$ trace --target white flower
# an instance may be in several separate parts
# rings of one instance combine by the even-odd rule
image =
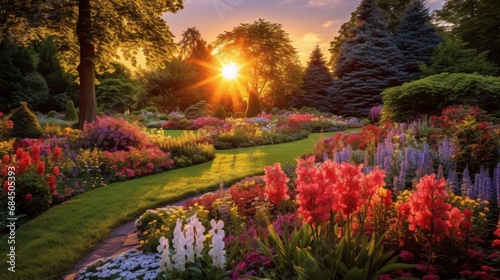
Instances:
[[[184,244],[185,252],[187,258],[187,262],[190,263],[194,263],[195,259],[195,253],[193,248],[194,238],[194,229],[192,225],[187,223],[184,227],[185,235],[182,239],[181,237],[181,242]]]
[[[158,246],[157,247],[157,251],[161,253],[160,268],[161,272],[167,270],[165,269],[172,270],[172,265],[170,260],[169,243],[168,239],[162,236],[159,240],[160,245]]]
[[[202,223],[197,219],[196,214],[189,218],[190,223],[194,230],[196,235],[195,236],[195,248],[196,258],[200,258],[202,256],[202,252],[204,248],[204,243],[206,239],[204,232],[205,232],[205,228],[202,224]]]
[[[213,265],[216,267],[223,269],[226,262],[225,256],[226,252],[224,249],[225,245],[223,241],[225,234],[224,230],[222,229],[224,225],[223,220],[219,220],[217,223],[213,218],[210,223],[212,228],[209,232],[212,236],[212,241],[211,248],[208,253],[212,257]]]

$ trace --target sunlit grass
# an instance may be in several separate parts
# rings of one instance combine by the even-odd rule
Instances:
[[[7,237],[1,239],[2,264],[0,279],[59,279],[83,257],[107,237],[113,229],[134,219],[148,209],[164,205],[200,193],[216,189],[220,180],[224,181],[226,185],[251,175],[262,174],[264,166],[279,162],[294,162],[295,158],[312,151],[315,141],[319,138],[319,134],[312,134],[309,138],[299,141],[282,144],[218,151],[215,160],[195,166],[170,171],[159,174],[112,184],[108,186],[87,192],[49,210],[16,230],[16,273],[8,273],[6,259]],[[325,136],[333,135],[326,132]]]

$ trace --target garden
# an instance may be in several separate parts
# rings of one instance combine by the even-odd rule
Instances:
[[[211,1],[153,0],[147,1],[53,0],[49,1],[2,1],[0,8],[0,244],[2,255],[0,280],[197,279],[229,280],[250,279],[430,279],[500,280],[500,42],[498,35],[500,0],[461,1],[385,0],[337,1]],[[237,18],[258,17],[256,21],[240,24],[217,35],[215,30]],[[120,253],[95,253],[110,241],[121,247]],[[281,23],[266,21],[264,17],[281,19],[291,33]],[[180,32],[187,16],[192,27]],[[206,18],[213,11],[220,21]],[[210,44],[200,32],[212,35]],[[289,20],[299,10],[301,18]]]

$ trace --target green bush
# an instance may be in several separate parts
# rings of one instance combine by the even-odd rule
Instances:
[[[244,118],[245,116],[243,112],[235,112],[233,116],[233,118],[237,119],[238,118]]]
[[[47,116],[50,118],[56,118],[58,116],[58,112],[57,112],[53,110],[52,110],[48,112]]]
[[[438,115],[443,108],[454,105],[461,105],[461,104],[480,107],[497,118],[500,117],[500,81],[500,77],[485,76],[477,74],[468,74],[460,73],[456,74],[442,73],[443,74],[434,75],[395,87],[387,89],[382,92],[382,98],[384,105],[382,116],[383,120],[391,120],[400,122],[409,119],[415,119],[423,115]]]
[[[212,106],[206,101],[201,101],[197,103],[190,106],[186,109],[184,113],[186,118],[190,119],[194,119],[200,117],[204,117],[211,116],[212,114]]]
[[[254,117],[261,113],[262,109],[260,104],[259,99],[256,93],[250,92],[249,95],[247,107],[247,110],[245,114],[246,117]]]
[[[41,137],[43,131],[41,127],[35,114],[34,115],[27,106],[27,102],[20,102],[21,106],[13,110],[12,114],[9,119],[13,122],[13,126],[12,133],[13,137],[18,138],[37,138]]]
[[[223,106],[219,105],[216,109],[213,116],[216,118],[223,120],[227,119],[226,118],[226,112]]]
[[[69,100],[66,105],[66,109],[65,113],[64,120],[71,121],[78,121],[78,114],[76,109],[72,100]]]

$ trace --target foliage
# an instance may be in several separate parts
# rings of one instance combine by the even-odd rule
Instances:
[[[204,101],[199,101],[199,102],[188,107],[184,112],[185,116],[189,119],[193,119],[201,117],[207,117],[211,115],[212,115],[212,107],[208,102]]]
[[[332,85],[332,76],[326,64],[326,61],[318,45],[316,46],[310,55],[308,64],[305,70],[303,78],[304,83],[302,87],[305,93],[299,105],[299,107],[307,106],[316,108],[323,111],[328,111],[327,100],[326,96],[328,87]]]
[[[12,121],[8,119],[3,117],[3,113],[1,111],[0,114],[0,141],[8,139],[10,140],[13,127],[13,123]],[[1,148],[0,151],[1,153]]]
[[[144,86],[138,95],[138,107],[143,108],[148,106],[152,106],[156,107],[158,111],[163,112],[169,110],[184,110],[190,106],[205,99],[198,89],[192,87],[199,75],[196,71],[195,66],[187,62],[177,59],[173,59],[167,62],[160,69],[145,73],[142,78]]]
[[[497,51],[499,47],[499,36],[495,29],[499,24],[500,19],[496,17],[496,13],[500,8],[500,2],[493,0],[447,0],[441,10],[435,11],[435,16],[440,20],[451,23],[451,33],[457,36],[467,43],[469,47],[477,50],[480,52],[488,52],[488,59],[497,65],[500,65],[500,56]]]
[[[250,91],[249,94],[247,104],[247,109],[245,113],[245,117],[250,118],[250,117],[254,117],[261,113],[262,111],[261,105],[257,94],[253,91]]]
[[[226,119],[226,112],[223,106],[219,105],[214,112],[213,116],[219,119],[224,120]]]
[[[404,121],[409,118],[417,118],[422,115],[436,115],[447,106],[464,104],[466,105],[477,106],[498,117],[498,109],[500,105],[498,96],[500,95],[500,79],[496,77],[492,77],[475,74],[454,74],[442,73],[411,82],[400,86],[387,89],[382,93],[382,97],[384,104],[383,120]]]
[[[212,160],[215,156],[213,145],[202,143],[201,137],[191,132],[184,132],[180,137],[174,137],[159,135],[150,135],[149,138],[150,142],[164,152],[169,152],[173,161],[173,167],[177,168],[190,166]]]
[[[39,2],[32,5],[19,2],[2,3],[3,19],[1,25],[0,40],[9,37],[22,41],[31,41],[39,36],[54,35],[56,39],[66,50],[64,58],[67,68],[76,72],[77,64],[80,81],[80,96],[79,105],[80,111],[79,128],[83,127],[84,122],[91,122],[95,120],[97,107],[95,92],[95,65],[102,69],[108,68],[112,59],[116,58],[116,49],[123,51],[123,56],[135,65],[138,50],[142,49],[148,66],[158,66],[160,59],[174,50],[173,36],[165,22],[161,17],[165,12],[175,12],[183,8],[182,1],[172,0],[168,1],[140,2],[131,5],[121,2],[112,4],[106,1],[79,1],[77,5],[66,1],[58,0],[49,2]],[[138,30],[147,30],[148,36],[137,36]],[[37,10],[37,16],[32,18],[33,10]]]
[[[353,35],[344,42],[340,53],[336,61],[334,72],[334,84],[329,91],[332,98],[330,102],[334,113],[348,116],[363,117],[367,116],[370,108],[381,103],[380,93],[386,88],[403,83],[404,73],[399,70],[399,63],[405,59],[398,49],[388,29],[387,25],[383,20],[374,0],[363,0],[357,10],[356,18],[357,25],[351,31]]]
[[[282,28],[281,24],[269,22],[261,19],[250,24],[242,24],[236,27],[231,31],[223,33],[218,36],[214,44],[224,61],[232,61],[239,65],[246,65],[240,71],[240,75],[247,78],[240,81],[247,92],[256,94],[256,98],[267,108],[278,107],[286,107],[287,102],[286,98],[297,94],[300,90],[301,84],[301,80],[298,78],[301,74],[299,59],[297,51],[292,45],[288,35]]]
[[[40,110],[43,104],[48,100],[49,96],[49,90],[46,82],[44,78],[37,72],[32,72],[27,74],[20,83],[21,88],[13,93],[12,100],[14,104],[21,102],[27,102],[32,109]]]
[[[135,102],[137,91],[137,86],[131,81],[113,78],[112,78],[102,80],[96,89],[96,97],[99,104],[98,108],[102,111],[116,113],[122,113],[126,111],[131,109]]]
[[[9,116],[9,120],[13,122],[12,136],[18,138],[39,138],[42,134],[42,129],[39,123],[37,118],[31,111],[27,106],[27,102],[20,102],[20,107],[19,107],[12,111],[11,115]]]
[[[55,118],[58,117],[59,113],[57,111],[51,110],[50,110],[47,115],[47,117],[51,118]]]
[[[495,76],[499,71],[498,67],[487,59],[487,53],[485,52],[480,53],[476,50],[469,47],[463,40],[449,36],[445,36],[444,41],[439,44],[431,57],[429,65],[424,64],[420,64],[421,74],[423,77],[447,72],[448,73],[476,73],[478,74]]]
[[[127,150],[104,151],[104,155],[108,158],[110,171],[113,175],[113,180],[122,180],[129,179],[155,173],[169,169],[173,164],[173,160],[170,159],[170,154],[162,151],[156,147],[146,147],[136,148],[130,145]]]
[[[133,125],[122,119],[117,119],[106,116],[103,117],[98,117],[95,122],[87,124],[86,123],[80,135],[80,143],[82,147],[87,148],[97,147],[102,150],[111,152],[118,151],[127,151],[132,147],[139,150],[149,145],[146,132],[142,131],[140,127]]]
[[[404,81],[409,81],[417,79],[420,71],[419,64],[426,65],[430,63],[430,59],[437,46],[442,40],[441,36],[437,34],[435,27],[431,25],[429,11],[423,0],[416,0],[411,2],[410,6],[408,7],[395,31],[395,38],[396,44],[401,51],[404,57],[402,64],[401,70],[408,73]]]
[[[78,114],[75,107],[74,103],[72,100],[68,100],[66,104],[66,107],[65,114],[63,118],[64,120],[69,121],[74,121],[78,120]]]

